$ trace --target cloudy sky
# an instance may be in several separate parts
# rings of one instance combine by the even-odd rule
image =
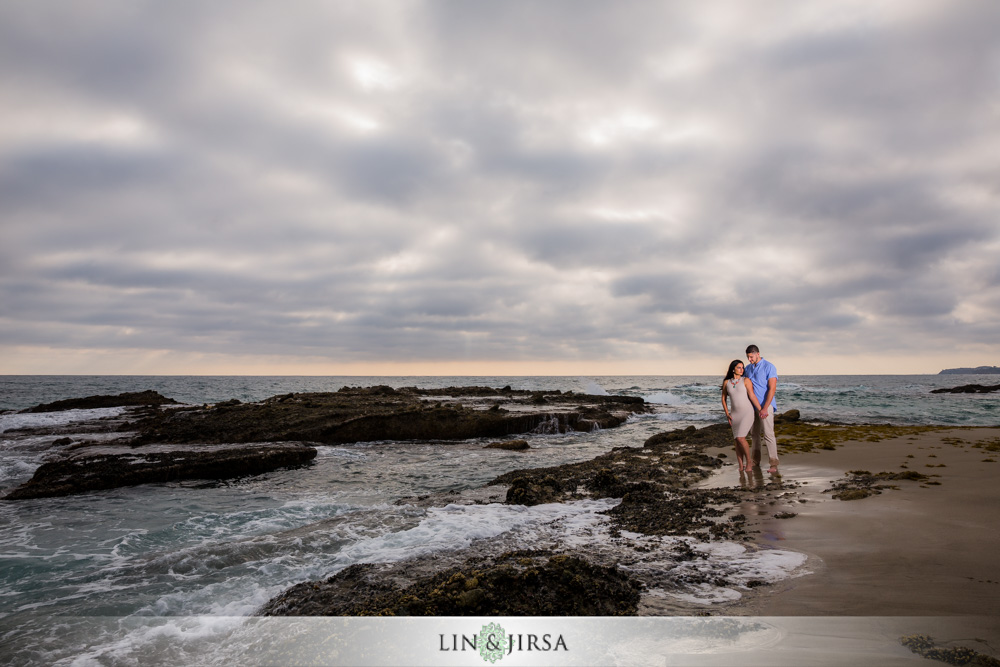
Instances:
[[[932,373],[948,366],[1000,363],[1000,3],[983,1],[659,2],[396,0],[268,2],[0,1],[0,373],[549,374],[718,373],[752,341],[785,373]]]

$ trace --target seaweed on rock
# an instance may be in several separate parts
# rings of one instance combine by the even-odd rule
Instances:
[[[257,614],[264,616],[354,615],[359,616],[512,616],[516,615],[547,616],[606,616],[635,614],[639,600],[641,585],[627,574],[612,567],[593,565],[578,557],[529,551],[504,554],[492,561],[450,568],[400,587],[379,574],[379,566],[371,564],[353,565],[324,581],[299,584],[267,603]]]

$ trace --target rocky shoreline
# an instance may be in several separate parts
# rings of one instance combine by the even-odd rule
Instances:
[[[741,596],[753,597],[770,586],[768,581],[729,570],[697,567],[713,544],[740,544],[753,551],[761,531],[761,514],[769,521],[794,519],[809,500],[800,482],[759,475],[732,486],[709,488],[704,484],[726,463],[732,444],[728,424],[665,431],[648,438],[641,447],[620,447],[586,462],[512,471],[494,479],[482,489],[486,501],[525,506],[610,499],[619,501],[603,513],[609,518],[607,534],[583,545],[560,544],[497,553],[486,543],[443,557],[351,566],[325,580],[300,583],[277,596],[257,610],[261,616],[382,615],[709,615],[704,606],[671,599],[670,593],[708,586],[742,590]],[[846,442],[861,439],[870,442],[935,432],[942,427],[820,424],[800,421],[798,410],[776,415],[782,451],[808,455],[839,448]],[[833,501],[853,501],[906,485],[927,487],[937,475],[906,470],[896,473],[853,470],[821,492]],[[524,606],[511,606],[512,589],[526,601]],[[574,582],[563,590],[555,582]],[[422,499],[424,505],[434,505],[434,499]]]
[[[499,544],[475,544],[463,550],[389,563],[354,564],[324,580],[300,583],[265,603],[256,614],[266,616],[335,615],[603,615],[701,613],[698,606],[670,600],[669,592],[701,586],[740,588],[748,592],[767,583],[739,572],[697,567],[709,544],[753,544],[757,531],[740,508],[748,502],[767,505],[775,519],[795,518],[799,484],[775,476],[739,486],[712,488],[704,483],[727,462],[733,444],[728,424],[659,432],[639,446],[618,447],[587,461],[518,470],[499,475],[462,502],[528,507],[600,502],[603,535],[576,546],[555,542],[511,549]],[[102,428],[117,432],[104,440],[55,440],[54,458],[39,467],[30,481],[9,492],[5,499],[18,500],[185,479],[221,479],[310,464],[320,446],[365,441],[499,439],[485,448],[524,452],[528,441],[509,437],[518,433],[588,431],[621,425],[631,415],[648,410],[642,398],[468,387],[425,390],[379,386],[324,393],[284,394],[248,405],[234,400],[206,406],[179,406],[153,392],[140,392],[144,405],[135,407],[135,396],[87,397],[88,405],[132,401],[124,414],[104,420]],[[785,451],[835,449],[843,440],[856,437],[857,426],[805,424],[794,410],[775,417]],[[932,481],[917,472],[861,475],[859,471],[832,492],[845,501],[892,488],[886,480]],[[452,494],[399,500],[423,507],[442,507],[456,501]],[[908,434],[906,427],[865,427],[868,439]],[[82,403],[67,401],[47,405],[75,409]]]
[[[550,503],[604,502],[610,550],[571,549],[559,544],[510,550],[481,544],[443,556],[352,566],[323,581],[301,583],[276,597],[259,610],[259,615],[495,614],[609,615],[647,613],[640,592],[649,588],[698,585],[700,581],[724,584],[722,575],[664,570],[662,563],[692,563],[704,558],[696,545],[720,540],[750,541],[744,517],[732,511],[747,491],[697,487],[723,465],[725,454],[706,454],[709,448],[729,448],[731,435],[727,424],[662,432],[646,440],[643,447],[618,447],[591,460],[557,466],[516,470],[491,480],[474,503],[500,503],[527,508]],[[83,429],[114,430],[98,440],[60,438],[53,442],[53,457],[37,469],[32,479],[7,493],[6,500],[52,497],[132,485],[193,479],[220,479],[309,464],[321,446],[363,441],[498,439],[488,449],[525,452],[527,441],[510,437],[523,433],[589,431],[619,426],[631,415],[649,410],[641,398],[469,387],[427,390],[379,386],[324,393],[285,394],[247,405],[236,400],[201,406],[177,405],[153,392],[57,402],[46,407],[57,409],[127,405],[125,413]],[[443,496],[414,499],[422,507],[446,506],[455,499]],[[42,427],[35,432],[60,434]],[[791,412],[780,419],[797,420]]]
[[[497,477],[484,488],[506,504],[527,506],[599,499],[621,499],[605,513],[610,519],[609,537],[615,542],[615,551],[603,554],[594,548],[528,549],[492,554],[487,547],[468,550],[437,563],[425,558],[393,563],[373,563],[351,566],[325,580],[300,583],[269,601],[256,613],[263,616],[394,615],[616,615],[641,613],[640,591],[702,584],[738,585],[718,573],[705,576],[676,566],[705,557],[694,545],[723,540],[749,542],[753,536],[745,528],[747,517],[733,511],[746,496],[796,488],[775,479],[755,489],[696,487],[723,465],[725,454],[710,455],[704,450],[731,446],[730,426],[718,424],[697,429],[693,427],[656,434],[639,447],[621,447],[588,461],[545,468],[518,470]],[[779,423],[791,424],[799,419],[797,411],[778,416]],[[753,579],[740,585],[751,589],[766,583]]]
[[[153,391],[70,399],[36,406],[21,413],[117,407],[130,408],[123,417],[104,420],[104,428],[117,430],[119,438],[76,442],[62,438],[53,441],[53,459],[40,466],[29,481],[9,492],[4,498],[10,500],[59,496],[140,484],[195,479],[221,479],[257,474],[285,467],[307,464],[317,453],[315,446],[386,440],[461,440],[477,437],[505,438],[499,448],[524,447],[508,436],[535,431],[561,432],[588,431],[619,426],[632,414],[648,410],[642,398],[477,387],[426,389],[379,387],[346,387],[337,392],[278,395],[257,403],[242,403],[236,399],[206,406],[184,406]],[[43,427],[28,430],[38,435],[59,432]]]

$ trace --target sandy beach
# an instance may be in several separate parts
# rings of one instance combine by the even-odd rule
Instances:
[[[1000,612],[1000,572],[997,567],[997,555],[1000,551],[1000,462],[983,462],[998,455],[974,444],[1000,443],[1000,428],[975,428],[934,431],[873,442],[846,441],[835,450],[783,454],[782,477],[806,483],[799,489],[805,502],[785,503],[798,517],[776,520],[774,506],[744,508],[748,517],[759,516],[762,539],[818,557],[814,574],[790,580],[770,595],[754,600],[747,612],[762,615],[991,615]],[[936,486],[908,480],[890,482],[900,488],[852,501],[833,500],[824,490],[847,471],[860,469],[872,472],[912,470],[933,476]]]
[[[765,617],[860,617],[874,617],[873,622],[890,617],[907,617],[906,632],[932,635],[938,643],[969,646],[990,656],[1000,647],[1000,574],[996,565],[1000,544],[999,428],[949,428],[906,433],[872,442],[857,436],[860,427],[853,427],[854,437],[828,449],[781,452],[782,490],[763,491],[745,502],[741,508],[761,545],[795,550],[808,554],[807,573],[746,597],[726,614]],[[859,469],[873,473],[914,471],[928,476],[927,480],[894,480],[883,483],[894,486],[865,498],[846,501],[832,498],[831,485]],[[739,482],[734,464],[725,468],[711,483],[721,487]],[[791,518],[775,518],[783,513],[795,513]],[[744,484],[754,487],[752,476]]]

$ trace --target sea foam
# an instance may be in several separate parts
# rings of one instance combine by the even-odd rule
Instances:
[[[68,425],[73,423],[119,416],[126,411],[127,407],[111,407],[112,408],[76,409],[53,412],[31,413],[17,413],[0,415],[0,433],[15,429],[40,428],[48,428]]]

